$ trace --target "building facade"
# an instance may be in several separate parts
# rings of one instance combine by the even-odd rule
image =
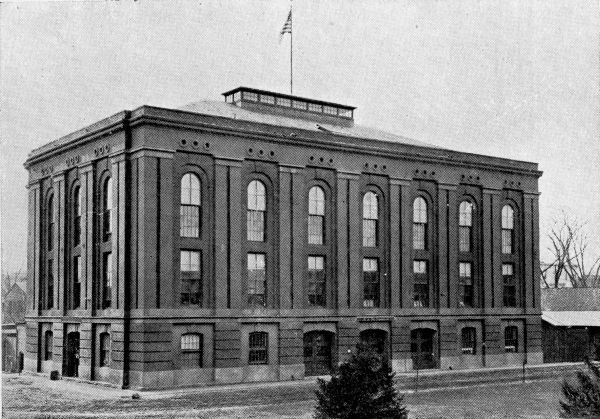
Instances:
[[[394,370],[475,368],[542,362],[539,280],[538,164],[452,151],[355,124],[353,107],[248,88],[238,88],[224,94],[224,102],[197,102],[176,110],[145,106],[132,111],[123,111],[33,151],[25,164],[29,172],[29,203],[27,335],[26,370],[42,372],[57,370],[64,375],[109,382],[131,388],[153,388],[263,380],[287,380],[328,373],[360,341],[368,342],[391,359]]]

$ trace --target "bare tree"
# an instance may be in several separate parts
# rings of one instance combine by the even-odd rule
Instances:
[[[548,249],[552,256],[552,261],[541,268],[541,277],[546,287],[551,287],[550,282],[556,289],[563,274],[573,287],[600,287],[600,255],[591,258],[588,251],[590,241],[585,229],[586,223],[571,217],[563,211],[561,218],[555,221],[548,235],[551,245]]]

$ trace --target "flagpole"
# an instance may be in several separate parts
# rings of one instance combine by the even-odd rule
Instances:
[[[294,1],[290,0],[290,13],[292,17],[292,24],[290,30],[290,94],[293,95],[293,17],[292,13],[293,7],[293,2]]]

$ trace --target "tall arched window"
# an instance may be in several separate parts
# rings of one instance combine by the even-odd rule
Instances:
[[[47,250],[49,251],[53,250],[54,240],[54,213],[53,194],[50,195],[47,201],[47,212],[46,210],[47,218]]]
[[[427,224],[428,220],[427,213],[427,203],[423,197],[418,197],[414,200],[413,207],[413,248],[417,250],[425,250],[427,247]]]
[[[376,247],[378,239],[377,235],[379,214],[378,203],[378,196],[373,192],[368,191],[363,197],[363,247]]]
[[[247,240],[252,241],[257,241],[261,242],[265,240],[266,191],[265,185],[260,180],[254,180],[249,183],[247,190]]]
[[[104,182],[102,191],[103,195],[103,227],[104,239],[105,241],[109,238],[112,231],[112,217],[113,197],[112,178],[108,177]]]
[[[324,231],[325,209],[325,195],[323,189],[318,186],[314,186],[309,190],[308,223],[308,243],[320,245],[324,243]]]
[[[462,201],[459,207],[459,251],[464,252],[470,252],[472,247],[472,215],[474,207],[472,203],[468,201]]]
[[[199,177],[192,173],[187,173],[182,176],[181,183],[180,218],[180,237],[199,237],[201,229],[200,213],[201,203],[201,186]]]
[[[76,246],[80,244],[81,240],[81,219],[82,203],[80,189],[80,185],[75,185],[73,192],[73,245]]]
[[[513,208],[509,205],[504,205],[502,209],[502,254],[513,254],[514,224],[514,212]]]

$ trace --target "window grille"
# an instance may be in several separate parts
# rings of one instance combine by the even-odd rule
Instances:
[[[186,333],[181,336],[180,347],[181,351],[180,358],[180,365],[185,368],[201,368],[203,365],[203,335],[194,333]]]
[[[505,352],[510,353],[514,353],[518,352],[518,328],[515,326],[507,326],[505,329]]]
[[[476,329],[472,327],[464,327],[462,330],[462,354],[470,354],[472,355],[476,353]]]
[[[249,364],[268,364],[268,333],[264,332],[251,332],[249,335]]]

